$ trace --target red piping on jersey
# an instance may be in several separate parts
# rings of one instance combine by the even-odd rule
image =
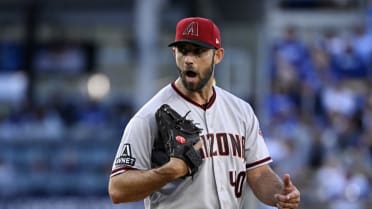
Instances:
[[[213,93],[212,97],[210,99],[207,103],[202,105],[195,102],[182,93],[176,86],[175,81],[171,83],[171,85],[176,92],[183,98],[194,105],[195,105],[203,109],[204,110],[209,109],[213,104],[216,98],[216,93],[214,87],[212,87]]]
[[[118,171],[127,170],[138,170],[132,167],[126,166],[123,167],[122,167],[115,169],[111,171],[111,174],[117,173]]]
[[[248,164],[246,164],[246,169],[250,168],[255,166],[266,162],[271,160],[271,157],[266,157],[268,158],[265,158],[261,160]]]

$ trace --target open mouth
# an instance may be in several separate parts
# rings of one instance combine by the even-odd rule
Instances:
[[[197,75],[197,73],[193,71],[189,70],[185,72],[185,75],[188,77],[196,77]]]

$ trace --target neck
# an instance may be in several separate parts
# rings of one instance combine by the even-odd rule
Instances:
[[[176,87],[180,90],[179,91],[193,101],[198,104],[203,105],[207,104],[213,95],[213,79],[210,80],[201,90],[197,91],[191,91],[185,88],[180,78],[178,78],[175,82]]]

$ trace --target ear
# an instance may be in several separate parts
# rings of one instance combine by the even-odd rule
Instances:
[[[214,63],[217,64],[221,62],[224,56],[224,49],[222,48],[220,48],[215,51],[214,59]]]
[[[175,58],[176,48],[177,47],[172,47],[172,53]]]

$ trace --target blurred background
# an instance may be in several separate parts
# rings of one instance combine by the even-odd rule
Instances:
[[[258,115],[270,151],[274,160],[273,167],[280,175],[289,172],[302,194],[301,209],[368,209],[372,204],[372,17],[372,0],[270,0],[254,1],[234,0],[230,1],[212,0],[48,0],[0,0],[0,208],[72,208],[110,208],[143,209],[143,202],[115,205],[111,204],[107,192],[107,184],[113,160],[125,125],[138,108],[163,86],[175,80],[177,72],[173,58],[167,44],[173,40],[175,27],[178,20],[187,16],[201,16],[213,19],[221,29],[222,45],[225,49],[225,59],[216,68],[217,84],[251,103]],[[247,200],[250,209],[267,208],[251,196]]]

